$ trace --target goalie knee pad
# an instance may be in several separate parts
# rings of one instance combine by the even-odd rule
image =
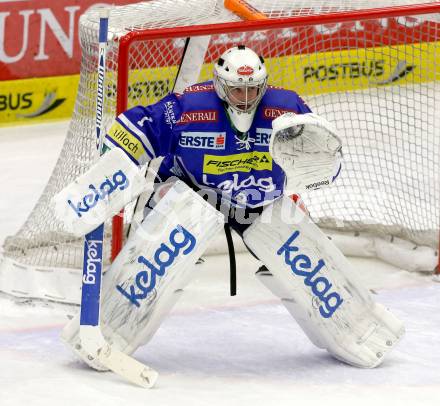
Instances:
[[[178,181],[149,214],[128,241],[103,278],[100,320],[100,327],[108,343],[129,354],[142,345],[148,342],[159,326],[163,318],[178,300],[194,271],[194,265],[205,250],[209,242],[222,228],[224,220],[222,215],[182,182]],[[79,315],[63,329],[62,337],[82,359],[94,368],[100,370],[105,369],[83,349],[79,337]]]
[[[268,271],[261,269],[256,275],[282,302],[314,344],[325,349],[335,357],[354,366],[369,368],[379,365],[387,354],[404,334],[403,324],[390,312],[381,305],[374,302],[369,292],[357,279],[348,260],[306,215],[288,198],[283,198],[268,206],[263,213],[244,233],[244,241],[266,266]]]

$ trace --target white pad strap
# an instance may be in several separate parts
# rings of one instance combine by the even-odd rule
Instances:
[[[79,237],[84,235],[93,230],[107,219],[118,213],[123,207],[141,193],[146,188],[146,182],[141,170],[131,161],[123,151],[118,148],[114,148],[105,154],[86,172],[66,187],[53,198],[55,214],[65,231]]]
[[[123,352],[129,354],[149,340],[155,332],[163,319],[181,295],[183,290],[193,275],[196,262],[206,249],[210,241],[223,228],[224,216],[205,201],[181,181],[178,181],[164,196],[132,235],[103,278],[101,317],[101,327],[103,334],[108,342]],[[102,369],[101,365],[82,350],[78,334],[79,319],[75,318],[67,325],[63,333],[63,338],[88,364],[97,369]]]
[[[284,170],[287,179],[285,194],[297,193],[303,190],[311,190],[330,185],[338,175],[341,165],[341,142],[336,129],[331,123],[315,114],[311,113],[299,115],[292,113],[286,113],[272,121],[273,131],[270,141],[269,150],[274,160]]]
[[[289,198],[281,198],[266,208],[262,214],[244,233],[244,242],[268,268],[273,277],[272,282],[265,277],[265,283],[275,294],[281,298],[288,309],[311,339],[317,346],[325,348],[335,357],[353,365],[361,367],[374,367],[381,363],[386,353],[390,351],[404,333],[404,328],[401,322],[381,305],[374,303],[369,292],[357,278],[350,264],[340,251],[334,245]]]

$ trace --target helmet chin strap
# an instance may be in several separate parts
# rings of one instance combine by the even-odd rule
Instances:
[[[225,102],[226,112],[231,124],[235,130],[237,130],[242,133],[246,133],[250,128],[252,124],[254,116],[255,116],[256,108],[249,112],[239,112],[226,103]]]

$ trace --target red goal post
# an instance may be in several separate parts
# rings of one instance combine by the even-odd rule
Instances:
[[[240,21],[184,27],[161,28],[133,31],[119,39],[118,65],[117,96],[117,113],[124,111],[129,105],[130,71],[141,69],[132,62],[137,59],[132,57],[130,53],[140,54],[139,44],[149,44],[150,53],[153,57],[146,61],[146,69],[153,69],[163,65],[155,65],[154,56],[158,57],[160,52],[168,52],[168,65],[178,64],[180,55],[175,55],[167,49],[174,42],[185,37],[211,36],[213,39],[207,52],[206,65],[212,64],[222,51],[234,44],[233,38],[238,38],[246,44],[260,51],[269,63],[269,72],[273,74],[275,59],[285,57],[322,54],[324,58],[335,58],[335,53],[344,54],[350,59],[354,52],[361,50],[363,54],[376,50],[384,55],[385,64],[390,62],[387,57],[393,58],[396,53],[408,54],[411,46],[416,48],[423,44],[434,44],[429,51],[416,52],[410,55],[412,62],[417,58],[423,58],[433,52],[432,58],[440,58],[438,41],[440,41],[439,21],[429,21],[425,24],[397,28],[390,20],[395,19],[405,19],[409,21],[423,15],[431,15],[440,13],[440,3],[432,3],[394,6],[361,10],[355,10],[332,12],[330,6],[327,12],[323,13],[272,18],[254,21]],[[319,216],[323,225],[332,228],[338,222],[352,230],[360,230],[387,235],[393,235],[414,241],[419,239],[423,232],[418,227],[427,227],[418,220],[406,230],[401,230],[407,225],[393,224],[394,219],[385,219],[385,226],[373,223],[362,224],[362,219],[348,219],[338,218],[334,220],[329,219],[333,213],[330,211]],[[373,32],[361,38],[358,34],[350,37],[344,37],[350,30],[340,30],[340,38],[328,37],[332,44],[322,47],[310,45],[310,39],[303,39],[302,34],[317,26],[353,25],[358,28],[363,25],[367,27],[375,21],[387,21],[388,35],[384,30],[379,34]],[[397,77],[395,87],[392,79],[388,84],[378,84],[372,81],[366,86],[359,86],[355,82],[353,86],[341,84],[341,91],[356,91],[370,87],[387,86],[402,90],[402,98],[409,93],[405,91],[405,86],[415,86],[420,82],[438,81],[440,76],[438,70],[428,71],[429,67],[425,64],[423,72],[411,82],[410,75],[402,80]],[[123,240],[122,236],[123,220],[121,216],[116,216],[113,222],[113,256],[117,253],[122,246]],[[438,200],[439,196],[438,186],[431,185],[435,190],[432,213],[430,213],[431,229],[431,236],[434,229],[438,230],[440,212]],[[317,94],[328,94],[338,90],[331,87],[325,89],[320,70],[314,87],[310,85],[311,91],[315,90]],[[356,70],[365,69],[365,65],[341,68],[340,60],[336,60],[332,68],[340,77],[343,68],[346,75],[346,69],[351,69],[350,75],[355,76]],[[411,189],[406,197],[409,203],[389,208],[390,213],[395,210],[407,213],[407,206],[411,205],[411,193],[415,191]],[[436,231],[436,242],[432,239],[421,237],[420,242],[416,241],[422,245],[429,245],[438,250],[438,231]],[[291,48],[287,49],[286,45],[288,41],[283,41],[283,47],[277,48],[277,39],[282,33],[286,39],[289,31],[297,36],[292,35],[288,44]],[[273,42],[265,47],[259,45],[258,41],[252,39],[257,33],[264,33],[268,43]],[[364,96],[365,109],[371,109],[371,96]],[[435,167],[434,172],[439,170],[435,157],[427,157]],[[388,68],[383,66],[375,67],[367,66],[367,69],[375,69],[379,71],[384,71]],[[215,38],[232,39],[223,42],[226,46],[217,45],[222,41],[216,42]],[[326,105],[317,111],[324,113],[328,113],[329,106]],[[354,206],[363,206],[357,196]],[[350,131],[350,125],[347,129],[339,122],[342,131]],[[349,188],[359,189],[363,185],[350,185]],[[366,196],[371,196],[372,188],[366,190]],[[396,171],[390,162],[389,173]],[[439,180],[438,171],[431,181]],[[322,41],[322,36],[316,35],[315,39]],[[365,153],[364,149],[359,149],[358,154]],[[419,213],[412,216],[422,216],[427,213]],[[203,80],[209,79],[209,75],[204,75]],[[345,115],[342,107],[339,115]],[[399,204],[400,195],[394,201]],[[424,104],[423,108],[434,108]],[[427,119],[436,115],[434,111]],[[438,144],[433,143],[432,148],[436,148]],[[325,191],[324,197],[320,197],[320,201],[325,200]],[[384,125],[382,123],[378,125],[382,129]],[[367,213],[367,217],[372,217],[371,213]],[[415,98],[419,97],[416,89]],[[339,98],[338,103],[345,103]],[[354,120],[347,115],[347,120]],[[368,123],[374,127],[378,124]],[[317,95],[313,95],[313,99],[317,99]],[[381,184],[379,179],[375,184]],[[412,234],[418,234],[415,239]],[[389,48],[389,55],[385,55]],[[390,108],[397,109],[397,105]],[[355,209],[350,208],[352,214]],[[301,44],[306,45],[301,49]],[[143,58],[138,57],[138,62]],[[392,114],[395,119],[397,114]],[[309,196],[312,201],[314,196]],[[391,159],[388,155],[385,159]]]

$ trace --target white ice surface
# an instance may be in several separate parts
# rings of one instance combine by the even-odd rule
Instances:
[[[433,283],[429,277],[403,271],[377,261],[351,258],[364,283],[377,292],[377,300],[390,307],[406,324],[407,333],[403,340],[379,368],[372,370],[357,369],[340,363],[311,344],[288,313],[253,276],[259,263],[247,254],[239,254],[238,259],[238,297],[228,297],[228,260],[223,257],[211,257],[196,269],[197,277],[149,345],[137,351],[136,357],[160,371],[157,387],[152,390],[139,389],[126,383],[112,373],[97,373],[82,365],[59,340],[59,334],[69,315],[75,313],[77,308],[41,303],[20,303],[0,295],[0,406],[105,405],[203,405],[218,406],[241,405],[422,405],[440,405],[440,284]],[[63,141],[67,123],[0,129],[0,243],[7,235],[15,233],[35,203],[51,172]]]

